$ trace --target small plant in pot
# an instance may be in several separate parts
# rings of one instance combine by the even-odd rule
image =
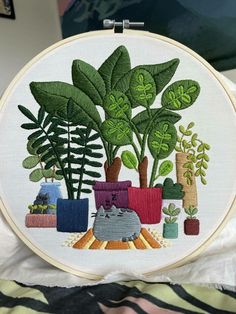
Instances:
[[[30,123],[22,124],[22,128],[29,130],[34,129],[36,139],[32,146],[33,148],[37,148],[37,154],[41,154],[47,151],[41,159],[45,164],[45,170],[50,169],[53,165],[58,164],[59,168],[56,172],[57,175],[63,176],[68,196],[68,199],[57,199],[57,230],[63,232],[79,232],[86,231],[88,226],[88,198],[81,198],[82,194],[92,193],[91,189],[86,187],[94,184],[94,178],[98,178],[102,175],[92,169],[103,166],[96,160],[104,156],[98,152],[102,147],[100,144],[94,143],[100,136],[92,130],[91,125],[87,127],[80,127],[76,119],[77,112],[75,112],[75,106],[72,99],[69,99],[65,110],[60,111],[56,114],[47,114],[42,106],[39,110],[36,118],[32,112],[23,106],[19,106],[19,110],[32,122]]]
[[[35,228],[40,228],[42,227],[47,228],[52,227],[56,227],[56,217],[55,213],[56,209],[56,205],[54,204],[48,204],[49,196],[46,192],[46,194],[39,193],[36,197],[35,201],[31,205],[27,206],[30,211],[31,212],[27,214],[25,219],[25,223],[26,227],[30,228],[34,227]],[[52,211],[54,211],[53,215]]]
[[[39,195],[42,194],[47,194],[48,198],[47,202],[50,204],[55,205],[58,198],[62,198],[60,187],[60,182],[57,180],[62,180],[63,176],[56,173],[59,168],[59,166],[57,163],[53,165],[48,169],[45,169],[46,164],[44,160],[43,162],[44,157],[48,152],[47,150],[42,153],[37,153],[38,149],[42,146],[40,145],[32,147],[37,140],[37,131],[28,136],[27,150],[30,155],[23,160],[22,165],[26,169],[33,169],[29,175],[29,180],[32,182],[38,182],[44,179],[44,182],[41,182],[41,187],[39,191]],[[55,214],[56,208],[50,206],[47,210],[47,214]]]
[[[163,209],[163,213],[169,217],[165,217],[165,221],[163,225],[163,236],[164,238],[173,239],[178,238],[178,228],[177,217],[180,213],[181,209],[180,208],[176,208],[175,204],[171,203],[170,203],[168,207],[164,207]]]
[[[184,209],[186,214],[188,215],[184,222],[184,233],[187,235],[198,235],[199,233],[200,227],[200,223],[198,219],[197,219],[195,215],[197,214],[198,210],[196,207],[190,205],[188,208]]]

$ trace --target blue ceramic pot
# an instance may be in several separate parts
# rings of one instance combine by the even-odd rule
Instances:
[[[46,192],[49,196],[48,204],[57,204],[57,199],[60,198],[61,200],[62,196],[60,188],[61,184],[58,182],[43,182],[42,181],[41,186],[39,193],[46,194]],[[47,212],[49,214],[54,214],[56,213],[56,209],[48,209]]]
[[[164,223],[163,226],[163,237],[169,239],[173,239],[178,238],[178,224],[176,223]]]
[[[83,232],[87,231],[88,225],[88,198],[84,199],[73,200],[63,199],[58,199],[57,202],[57,231],[64,232]]]

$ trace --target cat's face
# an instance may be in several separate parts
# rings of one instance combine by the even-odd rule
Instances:
[[[115,217],[122,217],[128,213],[130,213],[134,212],[130,209],[121,208],[117,208],[117,207],[113,205],[110,209],[106,209],[106,211],[102,205],[98,210],[97,213],[93,213],[92,216],[93,217],[108,219]]]

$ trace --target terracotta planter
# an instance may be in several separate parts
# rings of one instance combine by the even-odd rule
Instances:
[[[131,187],[131,181],[111,182],[99,182],[97,181],[93,187],[94,192],[95,194],[95,198],[96,208],[99,209],[102,205],[105,209],[109,209],[114,205],[118,208],[128,208],[128,188]]]
[[[143,188],[129,187],[128,190],[128,208],[129,208],[135,211],[138,215],[142,224],[155,224],[160,223],[161,219],[162,197],[162,189],[160,188]]]
[[[87,231],[88,225],[88,198],[84,199],[73,200],[63,199],[58,199],[57,202],[57,231],[64,232],[83,232]]]
[[[198,235],[200,230],[200,223],[198,219],[186,219],[184,222],[184,233],[187,235]]]
[[[164,223],[163,226],[163,237],[169,239],[173,239],[178,238],[178,224],[176,223]]]
[[[55,228],[56,226],[56,215],[54,214],[27,214],[25,218],[25,226],[29,228]]]

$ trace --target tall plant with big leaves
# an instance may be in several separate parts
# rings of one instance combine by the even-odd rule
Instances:
[[[197,82],[186,80],[173,83],[163,92],[162,108],[151,108],[157,96],[169,82],[173,76],[179,63],[179,59],[174,59],[161,64],[141,65],[131,69],[129,54],[125,46],[119,46],[104,62],[98,70],[88,63],[81,60],[73,60],[72,73],[73,85],[62,82],[34,82],[30,84],[31,91],[38,104],[54,117],[65,113],[68,100],[72,100],[75,106],[75,112],[70,121],[78,125],[89,126],[99,134],[106,154],[105,171],[107,181],[117,181],[121,165],[121,161],[117,154],[121,146],[132,145],[137,160],[141,187],[147,186],[147,170],[148,162],[145,154],[148,138],[155,126],[162,121],[166,121],[167,125],[175,123],[182,117],[173,110],[181,110],[192,104],[199,94],[199,86]],[[144,107],[144,110],[133,117],[132,112],[134,107]],[[172,145],[165,143],[168,147],[169,155],[172,150]],[[103,117],[101,117],[99,107],[103,109]],[[175,138],[172,131],[171,142]],[[161,145],[161,149],[166,149],[166,145]],[[150,182],[151,187],[154,182]]]
[[[132,69],[121,78],[117,83],[115,87],[120,92],[114,91],[110,91],[109,105],[106,103],[104,107],[109,117],[102,125],[102,130],[104,138],[113,145],[117,145],[121,146],[128,145],[132,146],[133,152],[127,150],[121,154],[124,165],[139,172],[140,187],[148,187],[148,181],[147,173],[148,165],[148,158],[145,156],[147,145],[153,158],[153,164],[149,183],[149,187],[153,187],[155,181],[159,176],[158,165],[159,161],[166,158],[171,154],[175,147],[177,136],[176,130],[174,124],[180,120],[181,116],[174,111],[178,110],[182,110],[187,108],[193,104],[199,95],[200,87],[196,81],[190,80],[183,80],[177,81],[168,86],[164,91],[161,98],[161,107],[157,108],[152,108],[157,96],[163,89],[173,76],[179,63],[179,59],[173,59],[163,64],[157,65],[141,65]],[[171,161],[167,161],[159,166],[166,169],[165,176],[174,168],[170,165]],[[133,117],[131,111],[137,107],[142,107],[145,109]]]

